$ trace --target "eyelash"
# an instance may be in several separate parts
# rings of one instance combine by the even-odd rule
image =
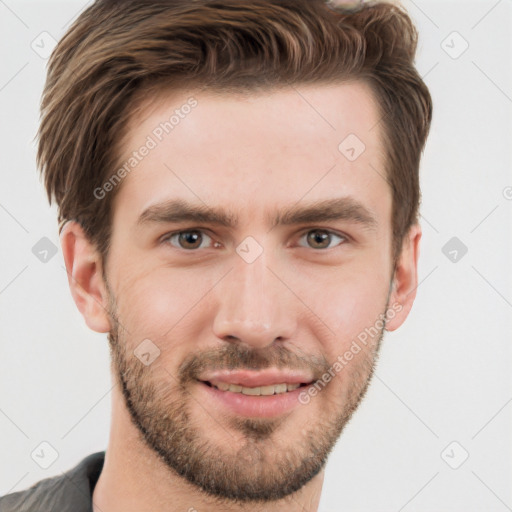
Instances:
[[[174,237],[184,233],[199,232],[206,235],[211,238],[213,238],[206,232],[208,231],[198,228],[189,228],[191,229],[182,230],[174,232],[168,233],[160,238],[161,243],[168,244],[177,249],[187,252],[196,252],[201,248],[190,249],[186,249],[170,244],[170,240]],[[310,248],[318,252],[327,251],[341,245],[344,245],[352,239],[349,236],[342,233],[322,228],[311,228],[301,233],[300,238],[309,233],[317,231],[326,233],[337,237],[343,239],[343,242],[339,243],[337,246],[318,249]],[[301,246],[300,247],[308,248],[309,247]]]

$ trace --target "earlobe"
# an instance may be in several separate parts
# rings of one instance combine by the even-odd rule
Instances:
[[[386,326],[386,331],[393,331],[402,325],[411,310],[416,294],[416,289],[418,285],[417,276],[417,266],[419,255],[419,246],[422,233],[421,228],[418,223],[412,226],[404,239],[402,250],[396,269],[393,280],[392,290],[390,294],[388,309],[393,310],[393,315],[389,314]]]
[[[60,239],[70,288],[73,299],[88,326],[93,330],[101,333],[110,331],[110,317],[108,313],[108,296],[102,274],[102,264],[100,255],[93,244],[89,241],[79,223],[75,221],[68,221],[64,226],[61,232]]]

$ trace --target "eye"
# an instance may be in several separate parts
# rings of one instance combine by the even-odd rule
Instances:
[[[182,231],[170,233],[161,238],[161,243],[168,243],[174,247],[190,251],[211,246],[212,238],[201,229],[191,229]],[[341,240],[337,245],[341,244],[348,241],[348,237],[344,235],[338,234],[332,231],[323,229],[312,229],[302,234],[301,239],[305,237],[309,248],[324,250],[332,248],[331,244],[333,237]],[[222,245],[215,241],[212,247],[219,247]],[[206,241],[206,245],[202,244]]]
[[[181,249],[190,250],[201,248],[201,244],[205,239],[214,240],[202,230],[192,229],[194,230],[189,230],[172,233],[164,236],[161,241],[165,243],[169,243],[173,246]],[[178,245],[173,244],[173,240],[177,241]],[[216,241],[214,246],[218,247],[219,245]]]
[[[312,245],[308,246],[317,249],[321,249],[323,250],[328,249],[333,237],[340,239],[342,242],[337,245],[348,241],[348,237],[328,230],[320,229],[314,229],[308,231],[303,234],[301,238],[306,237],[307,243]]]

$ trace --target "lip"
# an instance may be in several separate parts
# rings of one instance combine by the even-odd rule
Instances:
[[[250,370],[239,370],[235,371],[225,370],[210,373],[197,379],[204,382],[218,381],[228,384],[240,385],[246,387],[253,387],[275,385],[283,383],[298,384],[307,384],[312,383],[314,379],[312,375],[302,371],[296,371],[290,370],[284,371],[276,369],[274,369],[252,371]]]
[[[223,408],[238,416],[268,418],[278,416],[290,412],[301,403],[298,395],[308,389],[308,386],[303,386],[291,391],[281,394],[266,396],[251,396],[228,391],[224,391],[209,385],[202,381],[198,381],[199,386],[206,397],[207,403],[212,405],[216,408],[217,403]]]

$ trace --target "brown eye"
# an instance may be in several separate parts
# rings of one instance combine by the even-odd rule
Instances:
[[[206,239],[212,239],[202,231],[198,230],[189,230],[187,231],[183,231],[171,234],[164,238],[163,241],[168,242],[173,246],[179,248],[189,250],[193,250],[201,247],[201,243]],[[178,245],[172,243],[173,240],[177,240]]]
[[[333,237],[341,239],[343,241],[348,240],[343,236],[339,235],[331,231],[318,229],[311,230],[302,235],[307,237],[307,241],[308,247],[315,249],[328,249]]]

